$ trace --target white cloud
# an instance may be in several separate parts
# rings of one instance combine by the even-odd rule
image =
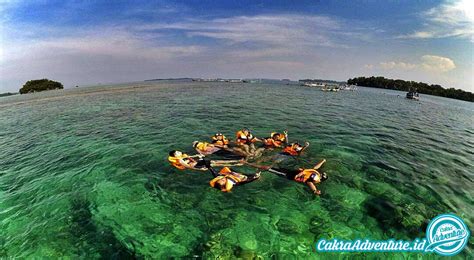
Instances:
[[[391,61],[389,62],[382,62],[379,64],[381,68],[386,69],[393,69],[410,70],[414,69],[418,66],[415,64],[408,63],[402,62],[397,62]]]
[[[456,68],[456,67],[455,63],[451,59],[444,57],[432,55],[425,55],[421,58],[423,62],[421,64],[422,69],[433,72],[445,72],[450,71]]]
[[[426,72],[437,73],[442,73],[450,71],[456,68],[454,61],[449,58],[433,55],[425,55],[421,57],[421,63],[412,63],[397,61],[381,62],[378,67],[385,70],[395,70],[412,71],[421,70]],[[374,66],[370,64],[365,66],[367,68],[371,68]]]
[[[409,34],[397,36],[399,38],[411,38],[416,39],[439,38],[453,37],[466,38],[470,38],[473,42],[474,32],[474,2],[471,0],[462,0],[460,1],[449,2],[432,8],[420,14],[421,19],[425,19],[425,23],[422,29]]]
[[[241,44],[245,43],[256,44],[263,44],[267,47],[278,46],[290,47],[301,46],[347,47],[347,39],[370,40],[371,31],[367,30],[363,32],[353,24],[350,31],[346,29],[346,23],[342,20],[327,16],[311,15],[285,15],[272,15],[240,16],[225,18],[219,18],[207,20],[201,19],[192,19],[181,22],[173,23],[165,23],[149,24],[136,27],[139,30],[151,31],[155,30],[172,29],[181,31],[190,37],[204,37],[222,41],[228,44]]]
[[[349,26],[347,21],[338,18],[316,15],[305,16],[289,14],[273,15],[239,16],[209,19],[187,18],[177,22],[110,25],[82,27],[49,27],[18,23],[4,27],[0,61],[0,88],[12,88],[31,78],[40,77],[56,77],[65,83],[78,84],[85,82],[124,81],[153,77],[188,76],[202,76],[217,73],[221,76],[275,76],[281,74],[291,73],[298,75],[304,72],[311,74],[335,62],[321,56],[328,56],[327,48],[340,50],[348,48],[347,44],[371,41],[372,29],[364,29],[355,22]],[[324,71],[330,77],[331,70]]]

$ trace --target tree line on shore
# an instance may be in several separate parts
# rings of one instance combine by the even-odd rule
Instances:
[[[410,81],[406,81],[398,79],[395,80],[382,77],[359,77],[347,80],[347,84],[356,85],[377,88],[390,89],[404,91],[416,91],[420,93],[425,94],[450,98],[474,102],[474,94],[470,92],[465,91],[458,89],[450,88],[446,89],[439,85],[434,84],[430,85],[426,83],[420,82]]]
[[[59,89],[63,89],[63,87],[62,83],[54,81],[47,79],[40,79],[38,80],[33,80],[27,81],[19,91],[20,94],[23,94],[33,92],[38,92],[48,90]]]

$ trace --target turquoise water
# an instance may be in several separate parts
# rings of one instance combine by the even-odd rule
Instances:
[[[353,92],[330,93],[298,86],[255,84],[201,83],[137,83],[46,92],[0,99],[0,257],[82,257],[89,258],[112,257],[161,258],[165,257],[242,258],[334,258],[342,255],[315,253],[314,244],[320,238],[412,239],[423,236],[427,222],[438,214],[452,212],[462,217],[472,232],[474,221],[474,195],[472,190],[474,177],[474,104],[460,101],[422,95],[420,103],[406,100],[401,92],[363,88]],[[325,158],[327,162],[322,169],[330,175],[328,181],[319,186],[323,196],[315,197],[304,186],[264,172],[261,179],[225,194],[209,187],[210,174],[206,172],[177,171],[166,162],[168,150],[179,149],[192,154],[191,143],[195,140],[206,140],[218,130],[232,138],[236,130],[245,126],[251,128],[256,136],[267,136],[271,131],[288,129],[290,140],[308,141],[312,144],[295,164],[308,167]],[[418,258],[421,254],[358,254],[344,256],[369,256],[389,258],[409,257]],[[474,241],[472,237],[460,257],[472,256]],[[254,169],[242,167],[241,172],[252,173]]]

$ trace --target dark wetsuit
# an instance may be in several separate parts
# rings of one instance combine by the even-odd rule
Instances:
[[[219,156],[223,157],[227,159],[238,160],[243,158],[243,156],[236,154],[228,150],[222,149],[212,154],[213,155]]]
[[[211,168],[211,166],[210,161],[202,158],[198,160],[197,161],[197,162],[195,166],[193,167],[198,169],[205,168]]]

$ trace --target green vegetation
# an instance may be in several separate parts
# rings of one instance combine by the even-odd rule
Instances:
[[[59,89],[63,89],[63,85],[59,82],[54,81],[47,79],[42,79],[38,80],[31,80],[26,82],[20,90],[19,89],[20,94],[23,94],[31,92],[38,92],[48,90]]]
[[[19,94],[17,93],[12,93],[8,92],[6,93],[0,93],[0,97],[9,96]]]
[[[347,82],[345,82],[332,80],[316,79],[302,79],[298,81],[301,83],[311,83],[315,82],[328,83],[339,84],[343,84]]]
[[[348,84],[350,84],[369,87],[378,88],[390,89],[404,91],[414,90],[416,89],[419,93],[450,98],[463,100],[467,101],[474,102],[474,93],[464,91],[460,89],[456,89],[452,88],[446,89],[439,85],[430,85],[422,82],[406,81],[398,79],[397,80],[389,79],[382,77],[371,77],[360,77],[347,80]]]

